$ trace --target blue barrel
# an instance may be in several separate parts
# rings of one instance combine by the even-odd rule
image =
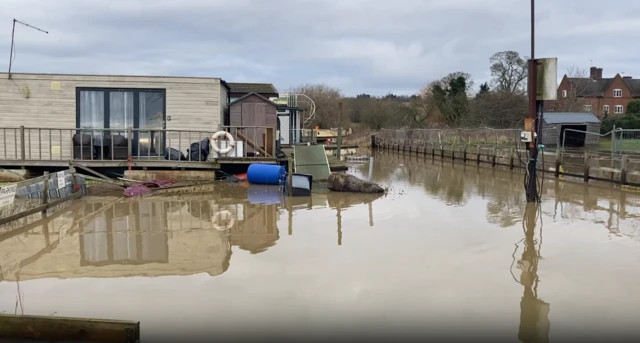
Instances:
[[[286,173],[284,166],[265,164],[251,164],[247,171],[247,178],[248,182],[252,184],[267,185],[280,185],[283,181]]]

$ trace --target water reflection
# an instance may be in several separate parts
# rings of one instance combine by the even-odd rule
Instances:
[[[524,237],[516,246],[516,250],[513,255],[515,264],[521,272],[519,280],[514,278],[519,283],[524,287],[524,291],[520,304],[520,324],[518,334],[518,339],[524,343],[545,343],[549,341],[549,332],[550,326],[549,317],[550,305],[539,298],[538,293],[539,280],[538,271],[539,261],[541,257],[540,253],[542,244],[542,222],[541,209],[538,204],[527,204],[523,219],[523,225]],[[515,257],[519,249],[522,248],[521,258],[516,262]]]
[[[214,276],[224,273],[230,266],[233,247],[255,254],[263,253],[274,246],[280,237],[278,222],[282,213],[288,213],[288,232],[292,236],[294,223],[293,212],[323,207],[335,210],[338,214],[338,238],[341,230],[340,212],[356,204],[369,203],[380,196],[339,194],[315,194],[311,197],[286,198],[269,188],[250,187],[246,189],[235,185],[226,185],[214,194],[166,197],[145,197],[137,199],[120,199],[113,197],[89,197],[65,211],[0,236],[0,246],[10,257],[0,263],[0,280],[25,280],[52,277],[58,278],[187,275],[205,273]],[[29,243],[16,244],[11,238],[22,234],[29,238]],[[23,244],[42,247],[30,255],[23,248]],[[373,210],[369,205],[369,221],[373,225]]]
[[[510,227],[521,222],[526,205],[521,173],[467,164],[460,164],[445,160],[426,158],[419,156],[389,152],[377,152],[374,167],[377,182],[394,185],[398,180],[411,186],[421,188],[427,194],[453,206],[464,206],[471,198],[480,198],[486,201],[486,214],[487,222],[504,227]],[[544,181],[542,212],[556,220],[564,219],[589,221],[603,225],[612,235],[620,235],[640,239],[640,221],[624,219],[640,219],[640,195],[627,192],[608,184],[585,184],[579,181],[548,178]],[[358,172],[363,174],[368,172],[368,165],[360,165]]]

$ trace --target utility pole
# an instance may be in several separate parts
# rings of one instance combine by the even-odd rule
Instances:
[[[37,30],[46,34],[50,33],[49,32],[28,24],[24,22],[22,22],[14,18],[13,20],[12,27],[11,41],[10,52],[9,62],[8,75],[8,79],[12,78],[11,74],[11,70],[13,61],[13,57],[15,42],[15,31],[16,23],[18,23],[33,29]]]
[[[539,202],[539,191],[537,185],[537,162],[539,146],[538,142],[542,142],[542,101],[537,101],[537,66],[538,62],[535,58],[535,0],[531,0],[531,56],[528,62],[528,87],[529,109],[529,118],[525,122],[525,131],[531,132],[531,140],[527,146],[529,158],[527,162],[525,177],[525,182],[526,198],[527,202]]]

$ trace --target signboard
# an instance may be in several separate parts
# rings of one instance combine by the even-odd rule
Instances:
[[[542,58],[537,60],[537,100],[557,100],[557,58]]]
[[[64,171],[60,171],[62,172],[58,172],[57,175],[58,188],[61,189],[65,188],[66,184],[65,183],[65,175]]]
[[[17,186],[17,184],[12,184],[14,185],[11,185],[0,187],[0,207],[2,207],[13,204],[15,197]]]

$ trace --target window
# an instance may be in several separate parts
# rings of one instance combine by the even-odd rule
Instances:
[[[622,90],[620,89],[614,89],[613,92],[613,97],[622,97]]]
[[[604,105],[603,108],[603,113],[608,114],[610,109],[609,110],[609,105]]]
[[[584,105],[584,111],[587,112],[591,112],[592,110],[592,105]]]
[[[565,98],[567,97],[567,90],[562,90],[562,97]]]
[[[622,114],[623,112],[623,106],[621,105],[615,105],[614,109],[614,113],[617,114]]]
[[[132,89],[98,88],[76,88],[76,123],[78,128],[87,129],[97,129],[92,133],[97,140],[103,135],[102,129],[110,129],[110,134],[115,135],[127,136],[127,128],[140,129],[134,131],[132,139],[136,141],[133,146],[134,151],[143,153],[157,151],[163,146],[166,111],[166,89]]]

